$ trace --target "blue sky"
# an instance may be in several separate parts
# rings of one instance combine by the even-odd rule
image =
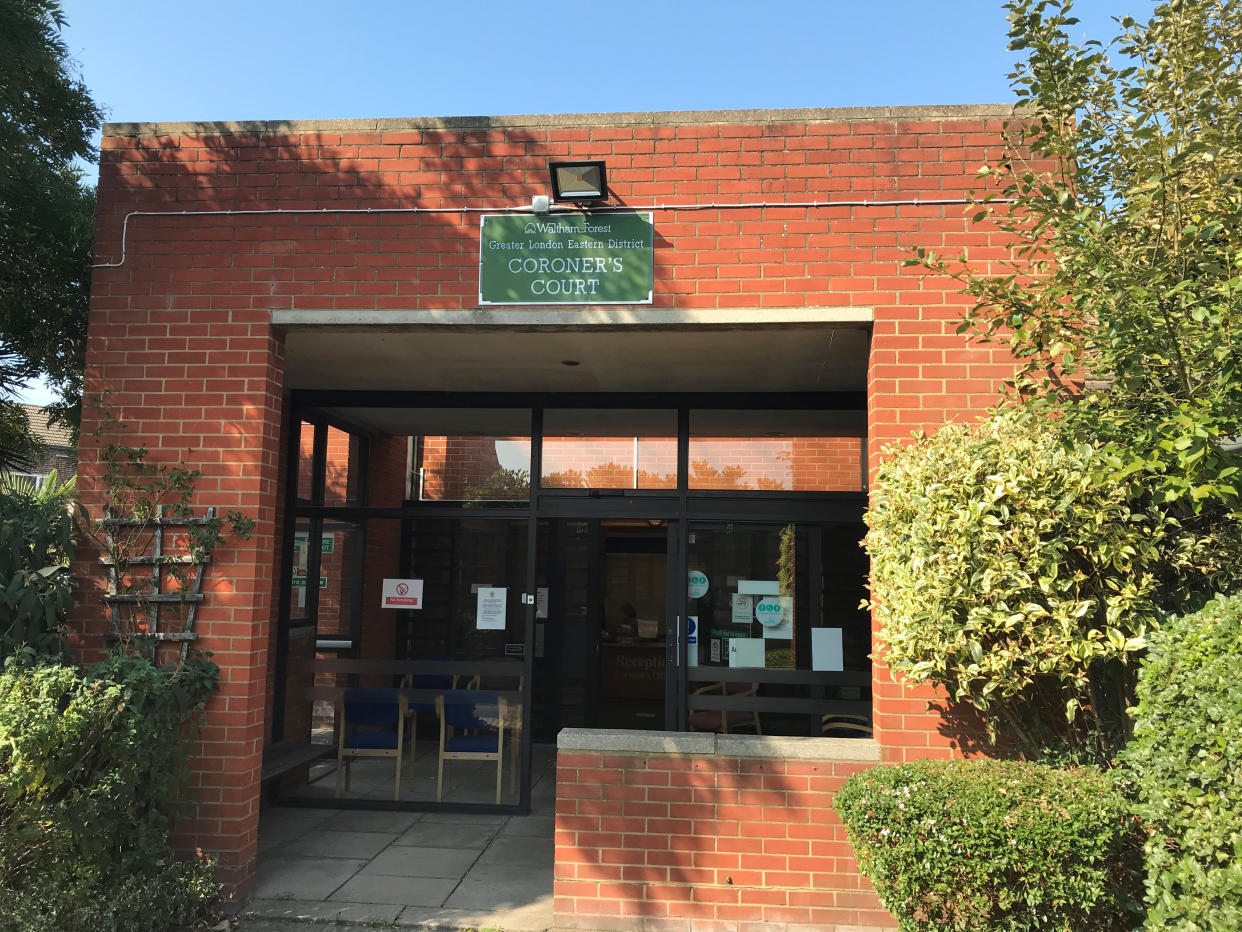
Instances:
[[[434,116],[669,110],[987,103],[1011,100],[1007,79],[1015,57],[1006,50],[1007,21],[999,0],[750,0],[629,0],[625,3],[369,0],[63,0],[66,43],[95,98],[114,122]],[[1116,31],[1111,16],[1149,16],[1153,0],[1084,0],[1074,6],[1083,37],[1108,38]]]

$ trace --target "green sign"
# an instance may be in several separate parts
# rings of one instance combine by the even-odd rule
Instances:
[[[651,213],[482,215],[480,233],[479,305],[516,304],[652,304],[653,288],[653,221]]]

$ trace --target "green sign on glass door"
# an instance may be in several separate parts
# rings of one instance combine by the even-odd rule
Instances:
[[[481,219],[480,242],[480,305],[515,304],[651,304],[653,289],[653,221],[651,213],[571,214],[484,215]]]

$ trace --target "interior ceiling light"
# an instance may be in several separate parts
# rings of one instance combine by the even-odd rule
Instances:
[[[552,187],[552,196],[555,201],[582,202],[603,200],[607,198],[606,163],[602,159],[589,161],[553,161],[548,163]]]

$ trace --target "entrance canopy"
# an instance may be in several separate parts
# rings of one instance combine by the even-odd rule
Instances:
[[[865,385],[872,310],[864,308],[701,310],[621,309],[372,312],[276,311],[272,320],[286,330],[286,388],[439,391],[622,392],[723,392],[860,391]]]

